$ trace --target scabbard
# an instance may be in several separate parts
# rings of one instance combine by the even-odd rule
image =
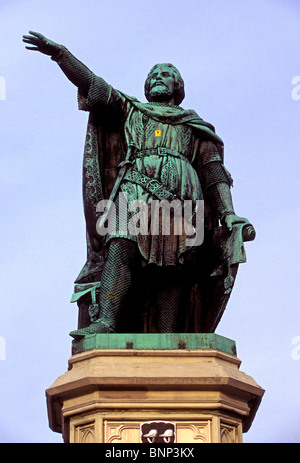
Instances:
[[[112,205],[115,201],[120,188],[120,186],[125,176],[128,169],[132,164],[132,157],[136,148],[133,142],[130,142],[127,151],[126,156],[124,161],[119,164],[120,169],[116,180],[110,195],[109,200],[108,206],[104,210],[102,215],[99,221],[98,227],[101,228],[105,225],[104,224],[109,218],[110,212],[111,214]]]

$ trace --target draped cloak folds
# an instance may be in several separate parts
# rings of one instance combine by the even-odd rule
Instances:
[[[75,281],[75,287],[71,302],[77,302],[79,308],[78,329],[90,325],[91,308],[96,301],[96,295],[101,283],[101,276],[106,256],[105,238],[97,234],[96,225],[100,215],[97,211],[98,201],[108,199],[117,177],[120,164],[124,159],[127,148],[122,122],[117,123],[112,112],[104,118],[102,108],[92,108],[92,97],[84,97],[78,93],[79,109],[89,111],[83,161],[83,202],[86,225],[87,260]],[[243,227],[235,226],[230,234],[225,228],[219,225],[218,219],[211,206],[204,196],[205,212],[205,226],[204,243],[188,252],[184,264],[180,269],[185,285],[185,304],[180,315],[180,325],[179,332],[214,332],[226,307],[236,276],[239,263],[246,261],[243,243]],[[174,106],[158,106],[140,103],[139,101],[120,92],[125,102],[156,121],[171,124],[188,124],[202,141],[213,141],[223,162],[223,142],[216,134],[213,126],[199,117],[194,110],[187,110]],[[120,325],[123,332],[155,332],[155,312],[150,295],[155,284],[152,273],[146,265],[140,273],[140,281],[136,289],[130,296]]]

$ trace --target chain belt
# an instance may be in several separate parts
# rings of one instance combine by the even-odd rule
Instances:
[[[182,206],[184,209],[184,202],[179,199],[175,194],[169,191],[157,180],[149,177],[131,168],[125,173],[124,179],[141,186],[147,191],[151,194],[157,197],[160,201],[167,200],[171,201],[176,200],[179,202],[175,205],[174,212],[175,215],[179,214],[180,218],[182,215]],[[189,221],[191,222],[197,210],[194,210],[191,216]]]
[[[168,155],[176,157],[181,159],[182,160],[190,163],[190,162],[187,158],[177,151],[175,150],[163,147],[158,147],[156,148],[148,149],[137,151],[134,156],[136,158],[142,158],[146,156],[158,155],[159,156],[168,156]]]
[[[131,168],[125,173],[124,179],[137,184],[141,186],[150,193],[155,196],[160,200],[171,200],[178,199],[177,196],[166,189],[164,187],[158,180],[151,178]]]

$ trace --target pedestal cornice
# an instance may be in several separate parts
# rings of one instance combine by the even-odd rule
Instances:
[[[233,342],[214,335],[214,341],[205,347],[195,349],[167,349],[165,344],[163,349],[137,348],[118,349],[114,348],[92,348],[73,355],[69,360],[69,369],[64,375],[60,376],[46,392],[48,408],[49,423],[52,430],[63,433],[66,441],[72,420],[97,414],[108,423],[122,417],[129,422],[133,420],[146,420],[156,418],[178,419],[180,423],[206,416],[221,416],[230,419],[236,419],[244,433],[250,428],[264,392],[251,377],[239,370],[241,362],[235,354],[226,351],[232,351]],[[89,347],[107,342],[114,346],[115,339],[97,339],[97,335],[92,339],[86,340]],[[225,346],[223,351],[215,348],[208,348],[217,344]],[[177,342],[178,338],[168,336],[168,341]],[[139,346],[140,339],[135,338],[134,342]],[[118,339],[122,342],[127,337]],[[195,340],[190,339],[191,346]],[[182,343],[186,342],[180,336]]]

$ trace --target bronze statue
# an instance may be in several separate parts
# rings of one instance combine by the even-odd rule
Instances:
[[[22,37],[28,49],[42,52],[55,60],[69,80],[78,88],[79,109],[89,111],[89,116],[83,161],[83,195],[87,242],[87,260],[75,282],[75,290],[71,301],[78,302],[79,312],[78,329],[70,333],[76,340],[88,334],[122,332],[211,332],[215,330],[224,311],[234,283],[239,263],[246,261],[243,241],[254,239],[256,233],[248,220],[237,216],[234,211],[231,195],[232,178],[224,165],[223,142],[217,135],[213,126],[199,117],[194,110],[184,110],[180,105],[185,95],[183,79],[175,66],[169,63],[157,64],[150,70],[145,83],[145,96],[149,102],[143,103],[117,90],[92,72],[63,46],[53,42],[36,31]],[[161,213],[155,215],[152,206],[158,203],[179,205],[180,214],[172,207],[169,233],[163,233],[164,220]],[[199,224],[195,224],[199,204],[204,202],[204,241],[199,242]],[[130,204],[144,205],[145,215],[137,214],[137,210],[124,207],[123,198]],[[118,227],[104,228],[111,216],[118,223]],[[183,213],[187,204],[191,206],[189,216]],[[102,204],[110,198],[110,205],[103,209]],[[131,221],[132,227],[124,227]]]

